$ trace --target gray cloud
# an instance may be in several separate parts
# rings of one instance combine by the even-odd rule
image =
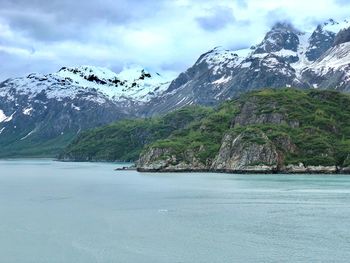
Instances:
[[[1,17],[7,21],[12,28],[25,32],[29,36],[35,39],[43,41],[51,41],[69,39],[84,39],[84,36],[91,25],[100,23],[107,24],[124,25],[139,19],[141,19],[155,13],[163,4],[163,0],[157,1],[135,0],[115,0],[95,1],[91,0],[83,1],[57,0],[37,0],[33,1],[23,0],[0,0],[1,9],[0,12]]]
[[[208,15],[196,18],[197,21],[201,28],[205,30],[212,31],[219,30],[225,27],[229,24],[235,22],[236,20],[234,16],[233,11],[231,8],[223,7],[217,7],[211,10],[210,9],[210,14]]]

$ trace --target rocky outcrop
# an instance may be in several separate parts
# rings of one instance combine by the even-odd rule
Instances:
[[[309,173],[326,174],[331,174],[345,172],[345,170],[341,169],[340,169],[336,166],[320,166],[322,165],[316,166],[306,166],[302,163],[301,163],[297,165],[288,165],[281,171],[284,173],[294,173],[292,174],[301,173],[306,173],[311,174]]]
[[[296,52],[298,48],[300,42],[299,37],[300,32],[291,25],[287,23],[281,23],[279,22],[273,26],[271,30],[266,35],[264,39],[256,48],[255,52],[253,52],[257,54],[262,53],[268,53],[281,51],[282,49],[289,50]]]
[[[350,28],[346,28],[348,29],[344,29],[339,32],[336,36],[334,41],[333,46],[339,45],[343,43],[349,42],[350,40]]]
[[[255,124],[267,124],[288,125],[293,128],[299,127],[299,123],[298,120],[294,120],[288,119],[287,115],[277,111],[281,105],[279,105],[275,102],[271,101],[264,104],[264,108],[269,110],[268,112],[264,112],[264,109],[260,108],[257,97],[253,97],[245,102],[241,107],[240,113],[233,119],[231,126],[232,128],[240,126],[245,126]]]
[[[310,48],[307,50],[306,55],[309,61],[314,61],[318,59],[320,57],[330,48],[331,48],[334,41],[336,35],[335,33],[323,30],[323,26],[319,25],[310,37],[309,41],[310,43]]]
[[[141,172],[173,172],[196,171],[207,171],[208,167],[200,162],[195,156],[192,151],[186,151],[181,157],[174,154],[173,150],[168,148],[155,148],[151,147],[142,153],[137,163],[137,170]]]
[[[276,148],[264,133],[260,131],[246,131],[236,136],[229,133],[224,136],[220,150],[211,167],[212,170],[219,171],[233,172],[246,171],[271,172],[277,170],[279,157]]]

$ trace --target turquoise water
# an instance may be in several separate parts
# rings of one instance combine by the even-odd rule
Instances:
[[[0,161],[0,262],[66,263],[113,262],[175,262],[221,262],[350,262],[350,176],[285,175],[236,175],[214,174],[140,174],[134,171],[113,171],[116,165],[91,163],[62,163],[45,160],[18,160],[14,161]]]

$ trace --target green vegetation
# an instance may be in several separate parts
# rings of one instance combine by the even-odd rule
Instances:
[[[144,146],[157,140],[168,137],[174,131],[185,128],[188,124],[201,119],[213,111],[212,109],[198,106],[189,106],[168,114],[162,117],[141,119],[125,120],[119,121],[106,126],[83,132],[60,154],[59,159],[69,159],[79,161],[133,161],[137,159],[141,151]]]
[[[187,128],[175,131],[166,140],[159,140],[152,144],[151,147],[160,148],[171,148],[173,153],[178,156],[178,160],[185,159],[183,155],[185,155],[187,151],[195,152],[198,158],[203,162],[204,162],[208,159],[214,158],[218,151],[219,150],[221,141],[224,134],[230,127],[230,122],[232,118],[237,112],[238,110],[236,105],[230,102],[224,102],[221,106],[206,117],[199,121],[191,123]]]
[[[17,139],[25,137],[29,133],[24,133],[19,135],[15,134],[6,138],[6,140],[0,140],[0,158],[26,158],[30,157],[43,158],[54,158],[57,154],[59,152],[63,151],[66,146],[73,140],[77,133],[69,131],[66,131],[61,135],[52,139],[48,139],[43,142],[41,138],[34,135],[24,140]]]

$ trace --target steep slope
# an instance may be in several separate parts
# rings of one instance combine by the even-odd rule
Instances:
[[[315,88],[327,89],[331,87],[337,90],[346,92],[350,92],[350,42],[346,42],[344,43],[338,44],[331,48],[327,51],[317,60],[302,71],[302,76],[304,80]]]
[[[127,69],[118,74],[103,68],[85,66],[76,68],[63,68],[57,73],[45,75],[39,74],[31,74],[24,78],[9,79],[0,84],[0,156],[51,156],[56,154],[64,147],[82,130],[99,126],[121,119],[136,117],[135,109],[166,89],[169,84],[159,75],[148,72],[139,67]]]
[[[144,112],[150,114],[168,111],[186,105],[196,104],[212,106],[248,91],[269,87],[275,88],[286,87],[311,88],[338,89],[344,91],[348,91],[349,80],[347,76],[350,50],[348,33],[349,21],[344,21],[340,23],[330,20],[316,28],[314,32],[302,32],[285,23],[277,23],[266,35],[261,43],[248,49],[235,51],[216,48],[204,54],[185,72],[180,74],[170,85],[163,95],[154,98],[147,105]]]
[[[175,131],[185,128],[188,124],[203,118],[213,111],[209,108],[196,106],[188,106],[161,117],[144,119],[124,120],[116,122],[107,126],[97,128],[83,132],[60,154],[59,160],[82,161],[136,161],[143,147],[159,139],[166,138]]]
[[[157,141],[145,148],[140,157],[138,167],[140,171],[203,171],[248,172],[323,172],[327,173],[344,172],[350,172],[350,130],[348,121],[350,117],[350,96],[333,91],[302,91],[294,89],[283,89],[273,90],[269,89],[246,94],[238,99],[224,103],[214,112],[199,122],[194,123],[181,131],[173,134],[166,139]]]

